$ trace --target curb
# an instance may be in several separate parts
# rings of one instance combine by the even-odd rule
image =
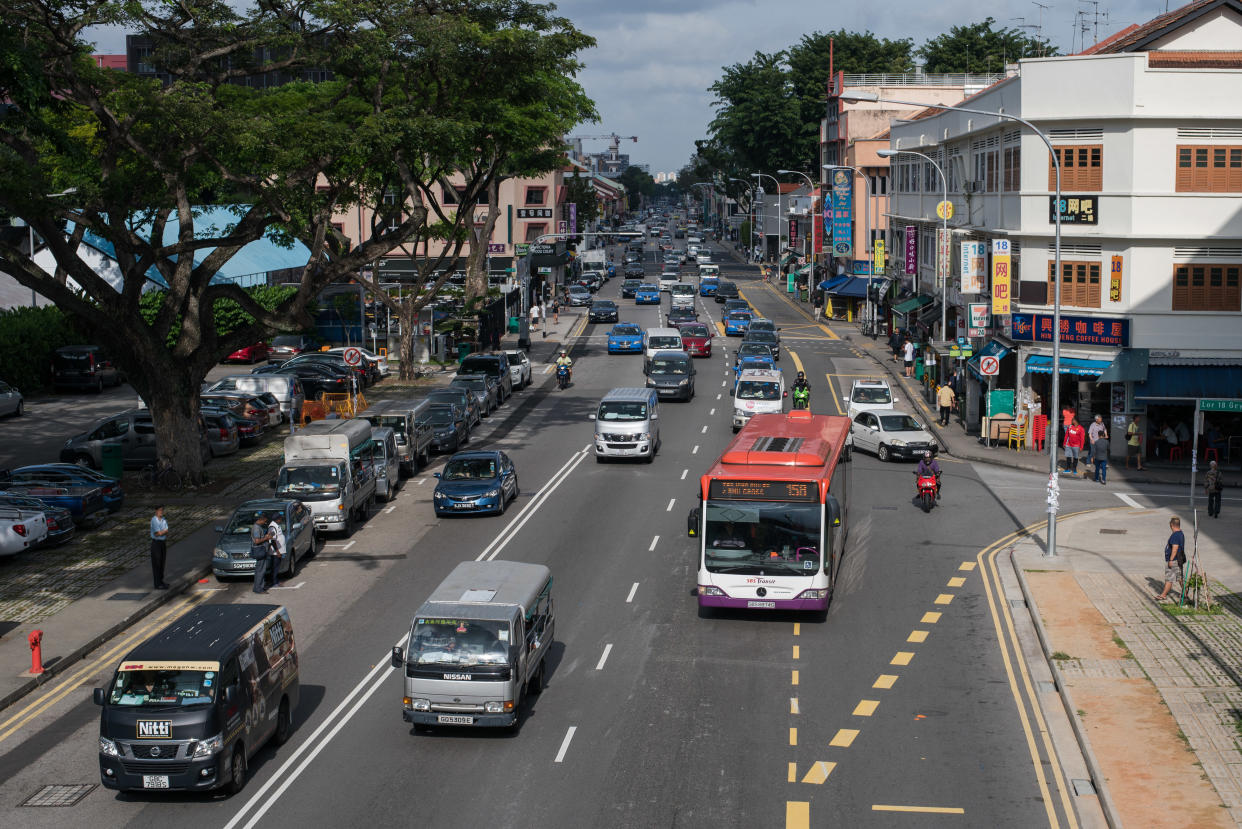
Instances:
[[[1058,666],[1052,658],[1047,636],[1039,611],[1022,570],[1014,559],[1014,549],[1011,545],[1009,555],[1011,566],[1016,576],[1045,659],[1049,667],[1072,728],[1081,753],[1085,761],[1098,797],[1100,805],[1110,829],[1122,829],[1122,824],[1108,788],[1105,777],[1077,714],[1078,710]]]
[[[83,644],[68,653],[37,677],[30,678],[27,682],[0,698],[0,710],[6,709],[28,694],[44,685],[82,659],[95,649],[165,604],[186,592],[211,571],[210,563],[193,568],[172,581],[168,590],[155,592],[129,615],[106,629],[97,633]]]

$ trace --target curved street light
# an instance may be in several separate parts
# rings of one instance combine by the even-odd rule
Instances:
[[[808,295],[809,297],[815,278],[815,256],[813,223],[817,220],[813,216],[811,219],[812,224],[810,246],[810,275],[807,281],[808,287]],[[806,179],[810,191],[810,195],[813,203],[815,187],[814,183],[810,176],[800,171],[780,169],[777,173],[781,175],[794,174],[799,175]]]

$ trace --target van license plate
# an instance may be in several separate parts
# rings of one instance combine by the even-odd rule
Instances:
[[[443,724],[458,724],[469,725],[473,724],[474,718],[470,716],[456,715],[438,715],[437,722]]]
[[[143,789],[168,789],[170,785],[169,782],[169,776],[165,775],[143,775]]]
[[[747,608],[771,609],[775,609],[775,601],[758,601],[752,600],[747,602]]]

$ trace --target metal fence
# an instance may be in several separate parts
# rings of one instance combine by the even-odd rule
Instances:
[[[988,86],[1004,78],[1005,74],[972,74],[958,73],[938,74],[905,73],[901,74],[844,74],[844,87],[859,87],[876,86],[887,87],[920,86],[974,87]]]

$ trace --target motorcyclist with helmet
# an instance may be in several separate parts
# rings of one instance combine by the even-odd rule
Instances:
[[[930,451],[924,451],[923,455],[918,464],[915,473],[919,477],[935,477],[936,499],[940,499],[941,483],[941,468]]]
[[[555,361],[555,365],[558,371],[563,367],[566,371],[566,377],[565,384],[567,385],[572,376],[572,369],[573,361],[568,355],[566,349],[562,348],[558,356]]]
[[[795,407],[802,407],[809,408],[810,385],[805,376],[804,372],[799,371],[793,384],[792,389]]]

